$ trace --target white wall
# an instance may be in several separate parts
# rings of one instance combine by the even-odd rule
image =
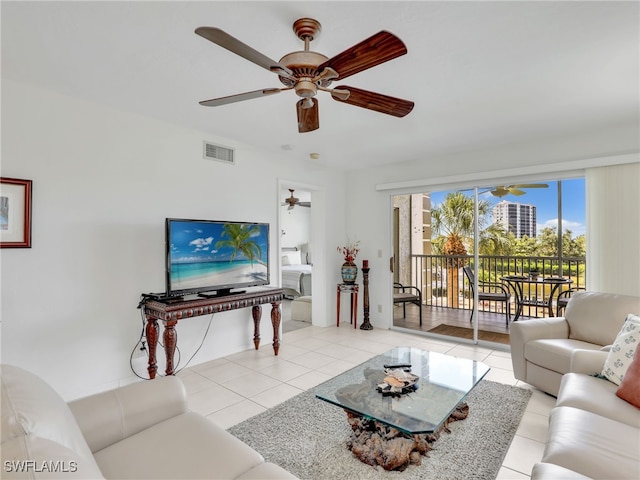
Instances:
[[[137,305],[141,293],[164,291],[164,217],[178,217],[269,222],[272,226],[270,254],[274,260],[271,275],[271,284],[279,284],[279,177],[305,182],[310,177],[304,160],[258,152],[240,143],[203,132],[194,131],[6,80],[2,84],[2,176],[33,180],[32,249],[2,249],[2,361],[22,366],[46,378],[67,400],[134,380],[128,358],[143,326]],[[344,203],[342,173],[313,168],[313,182],[321,188],[314,206],[318,211],[316,223],[327,217],[323,209],[333,212],[334,225],[327,229],[314,224],[316,256],[324,259],[323,247],[333,250],[344,234],[344,217],[337,205]],[[252,327],[250,309],[214,315],[209,335],[194,364],[251,347]],[[183,360],[191,356],[200,343],[210,317],[198,317],[178,323],[178,343]],[[202,159],[202,140],[208,140],[236,148],[236,166]],[[339,271],[318,269],[319,292],[332,291],[339,277]],[[262,348],[271,349],[272,336],[268,307],[263,309]],[[322,189],[331,187],[331,195],[324,195]]]

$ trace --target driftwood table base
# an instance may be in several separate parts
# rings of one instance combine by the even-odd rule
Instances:
[[[439,437],[443,430],[450,434],[448,424],[458,420],[463,420],[468,416],[469,406],[463,402],[458,405],[454,411],[438,430],[429,434],[416,434],[412,436],[388,426],[345,410],[352,430],[351,436],[347,441],[347,446],[358,459],[364,463],[374,466],[380,465],[386,470],[405,470],[410,464],[421,465],[422,456],[428,456],[428,452],[432,449],[432,445]]]

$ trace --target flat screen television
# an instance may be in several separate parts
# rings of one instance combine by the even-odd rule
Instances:
[[[165,222],[166,258],[166,296],[171,297],[195,294],[203,296],[226,295],[239,292],[232,290],[242,288],[269,284],[269,224],[264,223],[237,222],[167,218]]]

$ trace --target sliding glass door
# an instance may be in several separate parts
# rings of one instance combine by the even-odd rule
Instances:
[[[546,278],[565,278],[562,288],[585,286],[585,205],[584,180],[579,178],[456,190],[394,196],[395,280],[420,288],[423,300],[423,324],[418,326],[416,309],[395,307],[393,325],[438,334],[461,336],[469,339],[508,343],[509,326],[518,312],[522,318],[549,316],[559,289],[539,282]],[[502,278],[511,275],[525,275],[538,281],[528,285],[517,298],[512,286]],[[495,301],[484,291],[498,294]],[[562,235],[558,235],[558,225],[562,226]],[[525,299],[531,304],[522,307]]]

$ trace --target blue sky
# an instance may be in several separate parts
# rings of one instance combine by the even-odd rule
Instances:
[[[229,247],[216,248],[216,242],[229,238],[222,236],[224,222],[192,221],[173,220],[171,234],[171,263],[199,262],[227,260],[231,257],[233,249]],[[268,254],[268,230],[266,225],[260,225],[260,234],[255,236],[251,239],[258,244],[262,250],[263,262]],[[237,259],[245,258],[243,254],[239,253]]]
[[[488,201],[493,205],[502,200],[519,203],[536,205],[538,231],[547,226],[556,227],[558,220],[557,197],[557,181],[529,182],[525,183],[545,183],[550,186],[546,188],[523,189],[528,193],[519,196],[509,195],[499,198],[487,193],[482,194],[480,198]],[[572,231],[574,238],[585,233],[585,190],[584,177],[575,179],[562,180],[562,208],[563,230],[568,229]],[[448,192],[431,192],[432,206],[442,202]],[[473,196],[473,191],[465,191],[466,195]]]

